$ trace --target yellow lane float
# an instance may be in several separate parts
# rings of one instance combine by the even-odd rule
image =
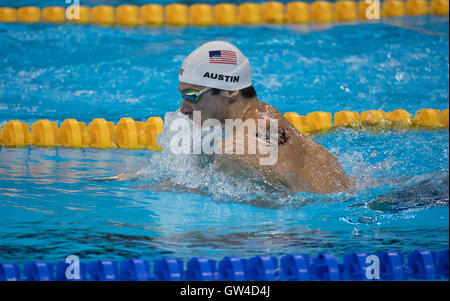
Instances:
[[[334,114],[334,126],[340,126],[345,125],[350,126],[354,125],[358,123],[360,119],[359,113],[358,112],[348,111],[339,111]]]
[[[268,2],[266,2],[261,5],[262,15],[262,19],[264,23],[283,23],[285,20],[284,9],[284,4],[280,2],[272,1]]]
[[[308,133],[309,131],[309,126],[307,125],[306,116],[301,116],[297,114],[299,113],[293,112],[288,112],[284,114],[284,117],[300,132],[304,134]]]
[[[402,0],[387,0],[383,2],[383,11],[384,17],[403,17],[405,14],[405,2]]]
[[[441,112],[438,110],[426,108],[418,111],[416,113],[414,117],[414,122],[419,125],[432,128],[436,128],[441,126]]]
[[[29,123],[21,122],[17,120],[12,120],[4,124],[2,134],[2,143],[6,146],[24,146],[29,144],[30,137],[29,128]]]
[[[449,14],[449,0],[433,0],[431,1],[430,2],[430,12],[435,15],[448,16]]]
[[[222,3],[214,6],[214,13],[215,23],[221,26],[229,26],[236,25],[238,21],[237,16],[237,9],[236,5],[232,4]]]
[[[66,119],[61,125],[58,131],[58,137],[57,135],[58,140],[62,146],[67,147],[72,147],[76,148],[87,147],[90,143],[90,139],[87,128],[85,123],[79,122],[75,119]]]
[[[16,22],[17,20],[17,12],[15,8],[9,7],[0,7],[0,22]]]
[[[379,0],[374,0],[368,1],[364,0],[360,0],[358,3],[358,18],[362,20],[373,20],[380,19],[381,15],[381,5]]]
[[[311,3],[310,7],[311,13],[310,18],[311,16],[311,21],[317,23],[323,23],[332,22],[334,18],[333,15],[333,5],[331,2],[325,1],[315,1]]]
[[[27,7],[22,7],[18,8],[17,13],[17,18],[19,22],[30,23],[35,23],[40,21],[41,11],[39,7],[25,6]]]
[[[45,22],[60,23],[65,22],[66,18],[66,10],[64,7],[56,6],[50,6],[52,7],[47,7],[43,8],[42,13],[44,23]]]
[[[386,116],[386,120],[389,120],[391,123],[399,125],[405,125],[407,126],[412,125],[412,119],[410,113],[403,109],[398,109],[391,112],[388,112]]]
[[[135,26],[139,25],[139,7],[135,5],[123,5],[116,7],[116,16],[117,22],[119,25],[128,26]]]
[[[190,19],[192,24],[199,27],[210,26],[212,26],[214,22],[213,13],[213,9],[211,5],[203,4],[195,4],[190,6]]]
[[[163,7],[162,5],[152,4],[148,4],[140,7],[140,11],[141,19],[142,23],[151,26],[161,26],[164,22],[163,11]]]
[[[332,125],[332,117],[331,113],[327,112],[323,112],[319,111],[320,112],[316,112],[308,113],[306,116],[306,121],[309,127],[310,132],[311,131],[319,131],[328,130]]]
[[[293,1],[295,2],[290,2],[286,5],[287,15],[287,22],[290,23],[296,24],[308,23],[310,18],[309,13],[309,5],[307,2]]]
[[[171,4],[166,6],[165,8],[165,12],[166,22],[168,25],[175,26],[186,26],[188,23],[188,6],[183,4],[179,4],[175,3],[176,4]]]
[[[261,13],[260,5],[259,5],[255,3],[244,3],[240,5],[239,5],[238,9],[239,13],[239,20],[241,24],[247,24],[251,25],[260,24],[262,20]]]
[[[426,0],[407,0],[406,3],[406,14],[409,15],[419,16],[420,15],[424,15],[428,14],[428,1]]]
[[[335,8],[336,20],[339,21],[343,22],[354,21],[357,19],[357,9],[356,2],[352,1],[344,0],[340,1],[335,2]]]
[[[34,145],[41,146],[55,146],[59,145],[57,139],[57,135],[58,127],[56,122],[52,122],[48,120],[39,120],[32,124],[31,131],[31,136],[30,143]]]
[[[91,9],[92,17],[92,22],[96,24],[107,25],[111,25],[115,23],[115,10],[113,6],[101,5],[97,6],[96,6]]]
[[[114,141],[114,133],[115,127],[112,122],[108,122],[102,118],[96,118],[89,124],[88,129],[88,133],[90,137],[90,146],[96,148],[106,148],[117,147]]]
[[[386,119],[386,114],[384,111],[380,110],[369,110],[361,113],[360,118],[361,122],[364,123],[372,124],[383,123]]]

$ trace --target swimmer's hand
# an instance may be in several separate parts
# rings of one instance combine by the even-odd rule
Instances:
[[[90,181],[95,181],[99,182],[108,181],[124,181],[134,179],[138,177],[137,173],[135,172],[130,174],[122,173],[114,176],[99,178],[94,178],[87,180]]]

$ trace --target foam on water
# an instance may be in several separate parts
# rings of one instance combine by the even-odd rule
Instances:
[[[251,172],[247,173],[243,177],[233,178],[221,171],[215,163],[212,155],[192,153],[193,138],[192,134],[193,124],[186,116],[178,112],[170,112],[165,115],[164,131],[157,138],[158,143],[164,150],[153,154],[148,165],[139,171],[141,179],[147,182],[157,183],[156,188],[163,189],[188,190],[197,193],[210,196],[213,200],[231,202],[250,202],[260,199],[268,199],[275,202],[277,194],[286,194],[286,190],[272,185],[259,176]],[[184,136],[190,138],[190,154],[175,154],[171,151],[170,142],[175,135]],[[170,131],[171,122],[179,118],[184,119],[190,124],[190,128],[185,128],[178,132]],[[207,132],[203,132],[203,136],[207,134]],[[158,187],[158,183],[162,185]],[[282,203],[286,201],[281,200]]]

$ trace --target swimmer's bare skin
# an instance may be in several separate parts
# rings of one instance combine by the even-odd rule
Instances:
[[[98,178],[92,178],[87,181],[96,181],[100,182],[105,181],[125,181],[134,179],[138,178],[138,174],[137,172],[134,172],[130,173],[123,173],[113,176]]]
[[[240,119],[244,121],[248,119],[277,119],[280,136],[280,142],[278,148],[278,159],[276,165],[259,165],[259,158],[268,156],[259,154],[227,155],[216,155],[216,161],[221,165],[223,169],[232,173],[237,172],[246,167],[266,177],[267,180],[276,184],[283,185],[296,192],[306,192],[323,194],[344,191],[350,189],[350,182],[337,159],[323,147],[298,131],[280,112],[271,106],[259,101],[256,96],[250,99],[243,97],[239,91],[221,91],[219,95],[212,95],[211,91],[202,96],[199,102],[194,104],[183,100],[180,111],[192,118],[193,110],[201,111],[202,122],[209,118],[219,119],[223,123],[225,119]],[[180,83],[179,88],[180,93],[186,90],[201,90],[206,87],[184,83]],[[255,137],[246,135],[243,141],[233,143],[244,143],[244,151],[250,139],[258,139]]]
[[[270,182],[285,186],[291,190],[297,192],[306,192],[323,194],[337,192],[347,190],[350,186],[349,180],[335,156],[330,153],[324,148],[309,137],[301,133],[277,110],[271,106],[262,102],[254,101],[250,106],[242,118],[245,120],[250,118],[256,120],[269,118],[278,120],[278,132],[282,134],[279,138],[278,153],[278,159],[275,165],[259,165],[259,157],[267,157],[267,154],[261,155],[258,151],[253,155],[248,154],[238,155],[218,155],[216,160],[222,164],[224,168],[230,169],[230,164],[234,165],[234,169],[245,166],[265,176]],[[240,142],[234,142],[244,144],[244,149],[247,149],[248,141],[256,138],[247,136]]]

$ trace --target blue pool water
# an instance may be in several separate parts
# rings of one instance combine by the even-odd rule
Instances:
[[[50,148],[0,148],[0,262],[9,261],[19,263],[40,259],[55,262],[75,253],[83,259],[144,257],[150,259],[173,257],[185,259],[198,255],[219,259],[230,254],[247,257],[257,254],[317,253],[327,251],[338,255],[357,250],[376,251],[395,250],[408,252],[421,247],[433,250],[448,248],[449,240],[449,134],[448,130],[357,130],[340,128],[313,138],[337,156],[344,169],[356,182],[356,189],[352,193],[321,196],[264,190],[252,179],[242,182],[227,177],[208,164],[199,167],[194,156],[180,157],[168,152]],[[272,105],[282,112],[294,111],[303,114],[318,110],[328,111],[382,109],[386,111],[402,108],[414,114],[418,109],[429,107],[441,110],[449,106],[449,18],[421,17],[374,23],[323,27],[318,25],[218,28],[131,28],[38,24],[0,24],[0,123],[15,119],[31,123],[44,118],[60,123],[67,117],[89,122],[98,116],[116,122],[123,116],[145,121],[149,116],[162,116],[169,123],[181,102],[177,89],[178,71],[185,56],[204,42],[217,39],[232,42],[251,60],[254,85],[261,100]],[[142,177],[132,182],[90,182],[88,178],[105,176],[140,169]],[[166,130],[157,140],[161,146],[167,145],[171,134]],[[177,187],[163,187],[167,180],[175,183]]]

